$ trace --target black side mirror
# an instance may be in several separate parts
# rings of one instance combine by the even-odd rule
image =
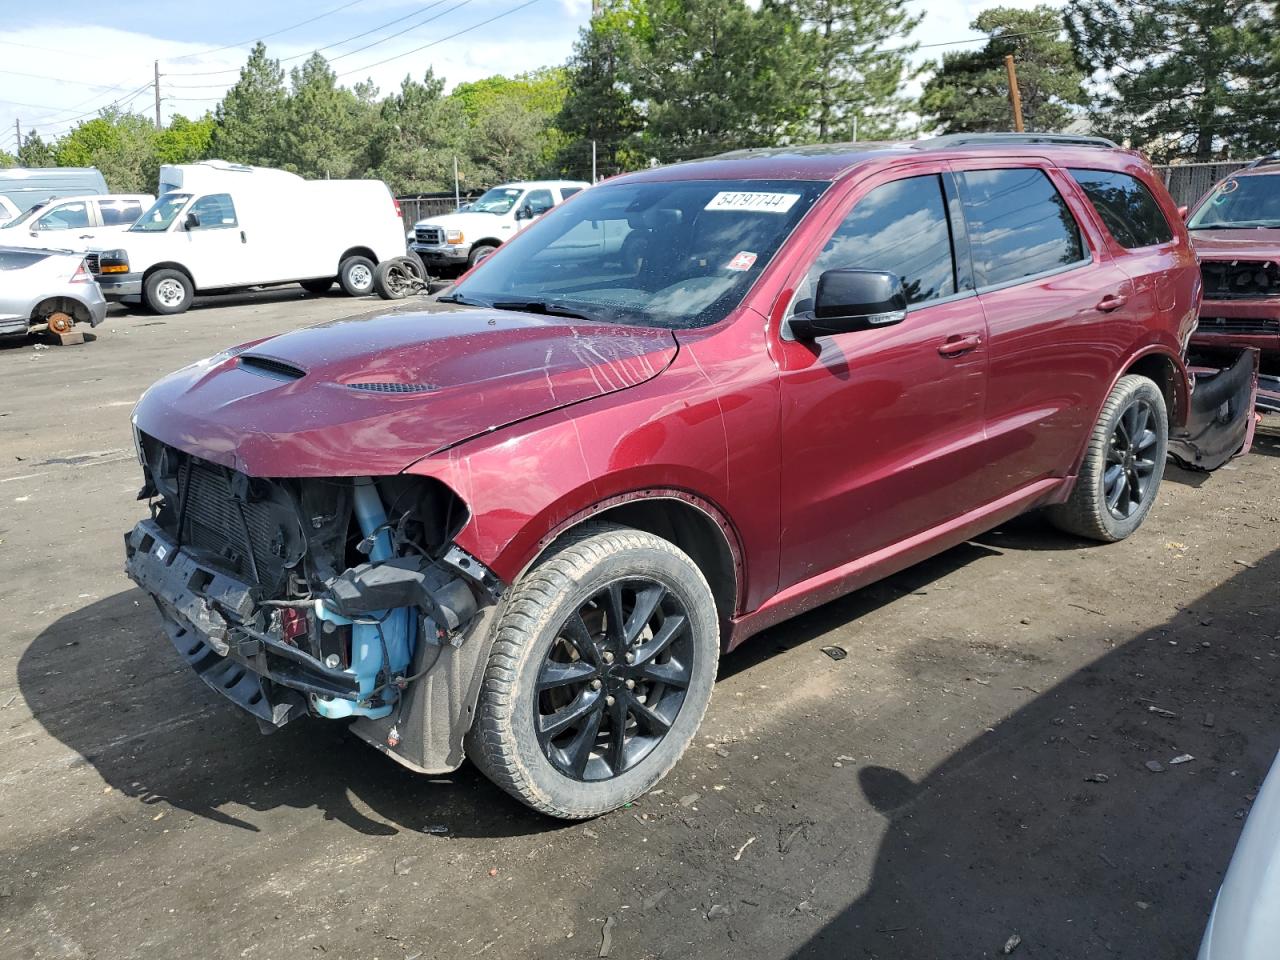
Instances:
[[[794,315],[789,321],[790,331],[798,340],[813,339],[820,336],[877,328],[902,322],[907,316],[907,300],[900,276],[889,272],[853,269],[837,269],[824,272],[818,279],[813,310]]]
[[[526,204],[518,209],[516,213],[516,219],[520,220],[533,219],[533,212],[530,206]]]
[[[190,230],[198,228],[201,226],[201,220],[199,215],[194,212],[189,212],[186,216],[184,222],[185,229]]]

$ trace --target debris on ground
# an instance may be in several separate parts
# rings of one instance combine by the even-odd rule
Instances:
[[[1202,724],[1207,728],[1213,728],[1215,721],[1215,715],[1211,712],[1206,712],[1203,719]]]
[[[489,877],[497,877],[499,872],[497,868],[491,868],[488,872]]]
[[[1109,780],[1109,776],[1103,773],[1095,773],[1088,775],[1084,778],[1086,782],[1099,783],[1107,783]]]
[[[584,828],[582,832],[585,837],[592,839],[599,839],[598,834],[590,828]]]
[[[1150,760],[1145,762],[1145,767],[1150,771],[1154,773],[1163,772],[1165,768],[1163,764],[1156,760]]]
[[[743,854],[748,847],[755,842],[757,838],[755,836],[751,836],[743,843],[734,856],[733,859],[736,863],[741,860]]]
[[[393,873],[398,876],[402,876],[408,874],[411,870],[422,858],[416,855],[401,857],[395,859],[393,865]]]
[[[423,832],[432,835],[446,835],[450,832],[448,826],[443,824],[434,824],[423,828]]]
[[[599,957],[604,958],[609,957],[612,945],[612,930],[616,922],[616,918],[611,915],[604,922],[601,935],[601,942],[598,954]]]
[[[656,908],[667,895],[670,892],[670,888],[662,888],[642,900],[641,907],[642,912],[649,912]]]
[[[1017,933],[1013,933],[1006,941],[1001,952],[1005,955],[1009,955],[1013,953],[1022,942],[1022,938]]]
[[[846,649],[837,645],[829,645],[821,648],[821,651],[833,660],[838,661],[845,659],[848,654]]]
[[[700,797],[700,794],[696,793],[686,795],[682,796],[679,800],[680,805],[684,807],[689,807],[696,803]]]
[[[1169,762],[1170,765],[1177,765],[1189,762],[1195,759],[1192,755],[1184,753],[1172,758]]]
[[[1160,716],[1173,719],[1179,717],[1176,712],[1152,705],[1147,708],[1149,712],[1156,714]]]
[[[706,917],[709,920],[731,917],[736,912],[733,906],[718,904],[713,904],[707,912]]]

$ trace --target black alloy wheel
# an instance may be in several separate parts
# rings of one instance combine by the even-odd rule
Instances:
[[[538,673],[534,732],[545,757],[562,774],[579,781],[609,780],[635,767],[660,744],[679,714],[692,678],[694,651],[689,615],[679,598],[659,582],[639,576],[613,581],[589,597],[560,626]]]
[[[1139,396],[1128,406],[1117,420],[1106,451],[1106,464],[1103,477],[1103,488],[1107,509],[1117,520],[1126,520],[1133,516],[1144,504],[1152,487],[1157,464],[1154,457],[1158,447],[1159,436],[1154,427],[1156,413],[1151,403]]]

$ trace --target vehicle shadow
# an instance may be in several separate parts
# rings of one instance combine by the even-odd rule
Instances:
[[[889,823],[869,871],[862,849],[853,849],[813,882],[836,904],[846,888],[851,902],[791,955],[796,958],[874,957],[880,960],[999,956],[1007,953],[1065,960],[1099,956],[1192,957],[1249,804],[1280,745],[1280,711],[1274,693],[1280,670],[1273,633],[1280,622],[1279,551],[1194,601],[1196,613],[1212,615],[1212,631],[1198,618],[1178,617],[1140,634],[1061,682],[946,759],[918,782],[887,766],[864,766],[857,775],[866,803]]]
[[[92,603],[61,618],[34,639],[19,659],[17,675],[22,697],[45,730],[95,768],[111,787],[146,804],[163,803],[215,822],[257,832],[257,816],[281,807],[312,808],[360,833],[373,836],[419,831],[446,821],[452,834],[490,837],[538,834],[563,825],[533,813],[493,786],[469,765],[446,777],[426,777],[406,770],[348,734],[340,723],[301,720],[263,737],[254,721],[205,685],[185,666],[163,637],[157,613],[143,591],[132,589]]]

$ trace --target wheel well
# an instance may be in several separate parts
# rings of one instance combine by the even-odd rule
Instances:
[[[379,261],[377,256],[370,248],[362,246],[358,246],[346,250],[341,256],[339,260],[339,271],[341,268],[341,264],[349,258],[353,256],[364,256],[376,265]]]
[[[573,526],[590,521],[607,520],[653,534],[674,544],[687,554],[704,575],[711,590],[722,626],[728,624],[736,611],[738,580],[735,556],[725,532],[710,514],[682,499],[662,497],[629,501],[585,517]]]
[[[496,247],[500,247],[502,244],[502,240],[495,238],[485,238],[473,242],[472,247],[473,251],[477,247],[486,245]]]
[[[1179,376],[1178,368],[1170,357],[1164,354],[1150,354],[1137,360],[1124,371],[1124,375],[1134,374],[1144,376],[1158,384],[1165,399],[1170,428],[1181,422],[1180,398],[1181,394],[1177,387]]]
[[[156,272],[163,269],[170,269],[180,272],[185,275],[192,286],[193,294],[196,287],[193,276],[189,270],[179,263],[173,262],[161,262],[151,266],[144,272],[143,281],[144,286],[151,276]]]
[[[32,319],[38,322],[44,322],[53,312],[63,312],[72,316],[76,322],[88,322],[91,318],[88,308],[77,300],[67,297],[53,297],[41,302],[32,313]]]

